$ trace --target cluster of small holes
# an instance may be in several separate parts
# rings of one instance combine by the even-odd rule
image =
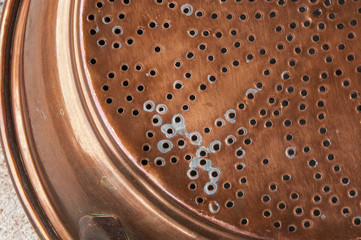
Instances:
[[[347,104],[352,104],[352,108],[355,113],[361,113],[361,103],[353,75],[349,75],[343,64],[351,65],[355,74],[361,74],[361,67],[356,54],[351,47],[358,38],[358,16],[348,16],[347,21],[328,8],[334,1],[315,1],[311,0],[304,3],[299,1],[274,1],[275,6],[267,10],[260,7],[254,12],[247,11],[247,8],[227,12],[209,11],[191,4],[174,1],[155,0],[158,7],[164,7],[163,11],[178,11],[184,19],[206,20],[216,24],[223,20],[232,23],[226,31],[215,28],[203,28],[195,24],[183,29],[186,38],[197,43],[169,62],[168,67],[180,73],[177,78],[169,80],[172,89],[163,95],[163,99],[172,110],[172,114],[192,112],[193,104],[226,82],[229,76],[258,63],[263,66],[258,70],[261,76],[248,85],[249,90],[242,92],[236,105],[232,106],[236,111],[227,112],[227,108],[199,131],[204,136],[215,137],[222,131],[228,131],[233,124],[233,131],[220,139],[224,145],[215,146],[215,152],[222,153],[231,149],[233,158],[236,162],[231,164],[238,175],[237,184],[228,179],[221,184],[223,190],[229,192],[234,189],[236,194],[221,203],[221,209],[235,209],[241,199],[247,199],[243,188],[253,184],[253,179],[247,176],[250,159],[247,154],[253,147],[253,137],[261,127],[265,132],[280,128],[283,134],[279,141],[283,141],[282,158],[286,158],[289,165],[302,161],[306,167],[312,180],[323,184],[311,200],[316,205],[324,202],[331,205],[343,205],[345,200],[343,195],[335,195],[335,187],[342,187],[349,199],[357,198],[358,192],[350,176],[345,176],[334,152],[334,141],[332,127],[328,125],[328,110],[332,96],[329,92],[333,90],[332,81],[336,81],[345,92]],[[159,80],[164,73],[159,71],[157,66],[148,66],[140,62],[134,63],[130,62],[122,62],[119,69],[112,69],[103,77],[105,81],[100,90],[107,95],[104,100],[107,105],[114,106],[119,117],[124,117],[129,113],[134,117],[150,115],[152,127],[146,131],[147,142],[141,146],[145,156],[140,161],[142,166],[168,167],[169,162],[177,166],[183,159],[190,163],[195,154],[190,152],[183,156],[160,157],[150,158],[148,154],[156,148],[152,139],[162,136],[156,129],[164,125],[163,114],[169,114],[157,104],[141,106],[135,104],[147,93],[149,81]],[[129,32],[124,21],[131,17],[131,12],[122,7],[118,15],[102,14],[87,14],[87,20],[91,23],[96,21],[100,26],[92,25],[88,32],[95,45],[102,51],[108,48],[116,51],[140,47],[141,38],[154,31],[173,29],[176,25],[175,20],[150,18],[146,25],[140,26],[133,32]],[[289,193],[289,199],[285,199],[277,204],[277,210],[282,211],[289,207],[288,201],[294,201],[298,204],[291,213],[302,218],[297,222],[286,222],[276,219],[278,215],[268,205],[276,201],[270,194],[280,191],[278,184],[290,185],[299,179],[294,178],[293,174],[284,169],[277,181],[270,183],[262,195],[261,202],[265,205],[260,215],[265,218],[271,218],[273,229],[285,229],[289,232],[298,232],[300,228],[309,229],[318,224],[305,217],[307,211],[311,211],[313,217],[324,217],[321,207],[306,209],[300,199],[305,198],[295,190]],[[258,45],[265,38],[255,30],[242,35],[242,25],[247,23],[266,24],[268,21],[275,40],[272,48]],[[196,140],[180,137],[161,146],[163,150],[169,149],[172,144],[185,151]],[[303,64],[304,58],[319,62],[320,66],[318,76],[313,75],[313,70],[302,72],[294,70]],[[302,136],[295,128],[306,131],[314,126],[312,121],[317,121],[317,130],[313,134],[317,146],[306,140],[301,145]],[[149,50],[149,54],[159,55],[166,54],[170,49],[159,40]],[[272,169],[280,160],[265,156],[256,161],[265,169]],[[282,20],[282,7],[294,4],[294,13],[298,20],[290,18],[286,21]],[[203,60],[207,73],[203,78],[199,78],[190,65]],[[204,185],[194,178],[187,185],[188,191],[197,192]],[[113,91],[114,84],[120,84],[127,92],[120,101]],[[197,205],[211,202],[200,191],[193,200]],[[131,76],[122,78],[133,70],[142,74],[142,81],[135,84]],[[327,38],[323,32],[334,28],[338,37],[336,42]],[[252,222],[249,217],[240,216],[239,226],[251,226]],[[187,94],[177,110],[170,106],[172,102],[180,98],[186,92]],[[102,64],[98,56],[90,56],[89,64],[96,67]],[[325,174],[337,175],[338,183],[326,182]],[[98,1],[95,7],[101,10],[114,1]],[[353,212],[350,206],[345,206],[340,213],[344,216],[348,216]],[[102,36],[105,27],[110,27],[113,38],[107,38]],[[360,225],[360,217],[354,216],[351,223],[356,226]],[[344,1],[338,1],[337,6],[356,7]],[[195,178],[201,172],[197,170],[190,170],[190,176]],[[133,2],[124,0],[120,4],[132,6]],[[255,1],[236,1],[231,2],[249,4]],[[331,173],[324,173],[325,166],[329,167]],[[220,0],[220,4],[227,4],[232,1]],[[247,116],[245,122],[237,116]],[[313,152],[319,150],[323,158]],[[294,119],[290,113],[292,111],[298,118]],[[304,37],[300,35],[300,31],[305,31]],[[190,82],[197,82],[197,88]],[[215,49],[213,42],[218,42]],[[149,115],[154,110],[158,113]],[[310,44],[302,43],[309,40]],[[170,129],[167,134],[173,134]]]

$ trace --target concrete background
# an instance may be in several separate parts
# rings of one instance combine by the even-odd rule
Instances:
[[[0,240],[15,240],[19,239],[24,240],[35,240],[39,239],[28,219],[24,211],[18,198],[12,183],[4,157],[3,152],[0,145]],[[3,5],[5,0],[0,0],[0,14],[1,14]]]

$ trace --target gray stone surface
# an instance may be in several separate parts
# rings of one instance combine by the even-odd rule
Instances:
[[[26,215],[17,196],[10,177],[6,163],[4,158],[2,149],[0,147],[0,213],[0,239],[4,240],[17,239],[29,239],[34,240],[39,239],[35,232]]]
[[[0,145],[0,240],[15,240],[19,239],[24,240],[35,240],[39,239],[28,219],[24,211],[18,198],[12,183],[4,157],[3,152]],[[1,15],[2,8],[5,0],[0,0],[0,13]]]

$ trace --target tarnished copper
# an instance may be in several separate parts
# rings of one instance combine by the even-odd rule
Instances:
[[[57,0],[51,1],[10,0],[6,3],[1,29],[1,129],[3,144],[16,187],[32,222],[43,238],[82,239],[275,239],[361,239],[361,203],[359,193],[361,189],[360,136],[361,111],[360,90],[361,67],[359,38],[361,34],[361,3],[356,0],[214,0],[193,1],[179,0]]]

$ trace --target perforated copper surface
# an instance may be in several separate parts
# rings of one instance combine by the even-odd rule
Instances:
[[[82,24],[84,52],[91,86],[100,111],[109,123],[108,127],[117,137],[130,159],[161,188],[186,207],[222,226],[262,237],[304,239],[319,237],[334,239],[361,237],[361,203],[358,195],[361,185],[360,110],[360,87],[361,68],[359,36],[360,32],[361,2],[354,0],[299,1],[295,0],[204,0],[200,1],[128,0],[86,0],[82,10]]]

